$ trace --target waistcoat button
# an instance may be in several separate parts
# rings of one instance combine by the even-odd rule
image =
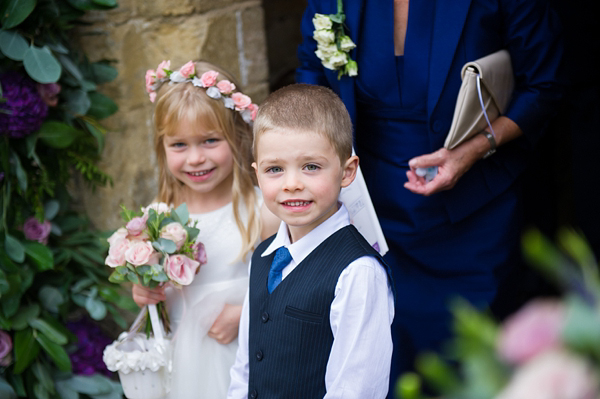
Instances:
[[[252,390],[249,394],[249,398],[252,399],[256,399],[258,396],[258,394],[256,390]]]
[[[258,361],[261,361],[263,358],[263,352],[259,350],[259,351],[256,352],[256,357]]]
[[[262,322],[265,323],[269,320],[269,314],[266,312],[264,312],[261,317]]]

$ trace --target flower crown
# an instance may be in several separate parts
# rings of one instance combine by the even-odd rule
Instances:
[[[191,60],[176,71],[170,70],[170,60],[163,60],[158,66],[155,72],[151,69],[147,70],[145,78],[146,82],[146,91],[149,93],[150,101],[154,103],[157,95],[156,91],[163,82],[169,81],[169,84],[190,82],[197,87],[201,87],[206,89],[206,94],[211,98],[216,100],[221,99],[225,107],[239,112],[246,123],[251,124],[255,119],[258,110],[258,106],[252,102],[250,97],[240,92],[233,92],[237,86],[228,80],[221,80],[217,82],[218,71],[210,70],[204,73],[199,78],[196,74],[195,63]]]

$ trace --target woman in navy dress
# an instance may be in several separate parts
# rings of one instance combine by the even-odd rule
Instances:
[[[530,152],[542,134],[546,121],[559,101],[562,91],[557,75],[562,49],[554,16],[542,0],[472,0],[384,1],[344,0],[347,33],[357,46],[350,55],[358,62],[358,76],[350,77],[325,68],[315,54],[312,17],[316,14],[336,14],[337,0],[309,0],[302,22],[303,41],[298,50],[300,63],[296,81],[329,86],[338,93],[348,108],[355,125],[355,145],[363,173],[390,249],[385,258],[392,268],[396,287],[396,313],[393,326],[394,352],[390,382],[392,386],[401,372],[412,369],[416,353],[429,349],[438,350],[450,336],[449,301],[459,295],[482,309],[489,306],[496,297],[503,278],[519,260],[519,242],[521,230],[521,213],[517,178],[524,169]],[[492,145],[484,134],[479,134],[450,152],[442,148],[450,126],[461,80],[460,71],[464,64],[504,48],[510,52],[517,85],[508,109],[493,125],[498,152],[484,159]],[[432,182],[426,182],[415,174],[415,168],[437,165],[439,172]]]

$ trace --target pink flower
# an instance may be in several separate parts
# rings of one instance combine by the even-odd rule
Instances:
[[[560,339],[566,316],[564,305],[558,301],[538,299],[531,302],[509,318],[504,324],[500,334],[497,349],[500,357],[511,363],[521,364],[541,352],[561,345]]]
[[[232,94],[231,98],[233,99],[236,110],[243,110],[247,108],[250,104],[252,104],[250,97],[239,92],[235,92],[237,93]]]
[[[146,223],[147,219],[146,215],[141,217],[135,217],[130,220],[125,226],[130,236],[138,236],[142,234],[147,227]]]
[[[597,377],[588,363],[571,353],[561,350],[551,350],[541,354],[517,369],[510,382],[495,399],[598,399],[598,382]]]
[[[107,258],[105,260],[105,264],[109,266],[114,268],[118,266],[124,266],[126,262],[126,253],[132,244],[129,240],[124,237],[117,237],[112,241],[110,246]]]
[[[172,222],[163,227],[160,232],[160,237],[173,241],[176,245],[177,251],[181,248],[185,242],[187,238],[187,232],[181,224],[177,222]]]
[[[156,72],[156,79],[161,79],[165,78],[168,74],[164,71],[166,70],[170,70],[170,60],[163,60],[158,66]]]
[[[12,360],[12,356],[11,354],[13,346],[11,338],[4,330],[0,330],[0,367],[7,367],[11,364]]]
[[[41,224],[36,217],[30,217],[24,222],[23,229],[26,239],[39,242],[45,244],[47,244],[48,237],[50,233],[51,229],[51,224],[48,220],[44,220]]]
[[[120,227],[122,228],[117,229],[107,240],[110,245],[112,245],[114,241],[120,238],[126,238],[129,233],[128,232],[126,228]]]
[[[232,83],[228,80],[222,80],[217,83],[217,87],[222,94],[230,94],[236,88],[235,84]]]
[[[37,84],[37,90],[44,103],[50,107],[55,107],[58,102],[58,95],[61,90],[60,84],[54,83],[49,83],[47,84]]]
[[[215,85],[218,76],[218,72],[212,70],[206,72],[201,75],[200,79],[202,84],[204,88],[210,87]]]
[[[144,241],[136,241],[131,244],[129,248],[125,252],[125,257],[126,261],[135,266],[159,263],[158,262],[161,253],[155,252],[155,251],[150,242]]]
[[[201,242],[197,242],[193,244],[191,248],[193,252],[194,259],[199,262],[200,266],[207,263],[207,256],[204,244]]]
[[[150,69],[146,71],[145,80],[146,91],[149,93],[153,93],[154,91],[153,85],[155,84],[156,73],[154,70]]]
[[[164,268],[167,275],[173,282],[182,285],[190,285],[194,277],[198,270],[200,263],[185,256],[180,254],[175,255],[170,255],[165,258]]]
[[[189,77],[195,73],[195,65],[193,61],[189,61],[189,62],[182,66],[179,72],[186,79],[191,78]]]
[[[145,216],[148,216],[149,214],[150,209],[152,209],[158,214],[167,213],[171,211],[171,207],[165,203],[161,202],[154,202],[156,203],[152,203],[146,207],[142,207],[142,211]]]
[[[250,112],[251,110],[251,118],[253,122],[256,118],[257,113],[259,108],[257,104],[251,103],[247,108]]]
[[[149,94],[150,101],[153,103],[155,102],[157,95],[157,93],[155,92],[153,92]]]

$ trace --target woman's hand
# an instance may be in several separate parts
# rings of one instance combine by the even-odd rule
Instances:
[[[132,294],[134,302],[140,307],[142,307],[146,305],[155,304],[166,300],[165,290],[164,286],[159,286],[155,288],[151,289],[138,284],[134,284],[132,290]]]
[[[208,336],[214,339],[221,344],[230,344],[238,335],[239,324],[242,310],[242,305],[234,305],[226,304],[224,308],[208,332]]]

